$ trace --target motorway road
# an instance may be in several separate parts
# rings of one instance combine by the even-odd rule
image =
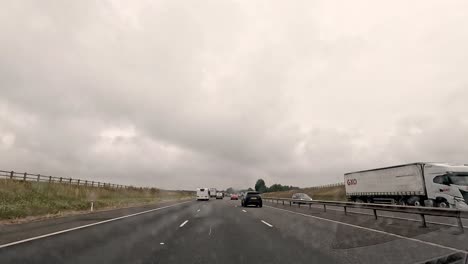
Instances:
[[[0,226],[0,263],[253,263],[415,263],[456,252],[468,253],[468,232],[462,234],[454,227],[432,224],[427,228],[420,228],[418,222],[389,218],[375,220],[370,216],[359,214],[350,214],[346,217],[342,212],[334,211],[323,212],[318,208],[301,208],[265,203],[263,208],[242,208],[239,201],[230,201],[225,199],[202,202],[192,201],[168,203],[155,206],[113,211],[12,226]],[[40,235],[44,237],[22,242],[21,240]],[[53,236],[49,233],[76,228]],[[20,239],[19,243],[10,243]]]

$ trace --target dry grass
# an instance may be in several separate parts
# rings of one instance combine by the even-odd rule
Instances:
[[[167,191],[156,189],[119,189],[88,187],[63,184],[54,184],[31,182],[23,182],[19,181],[2,179],[0,182],[0,219],[14,219],[32,216],[49,215],[59,214],[63,212],[74,211],[89,210],[91,201],[94,201],[94,205],[96,209],[125,207],[138,204],[152,203],[164,200],[170,200],[186,198],[193,196],[193,192],[175,191]]]
[[[291,198],[294,193],[306,193],[315,200],[329,200],[342,201],[346,201],[345,188],[344,186],[336,186],[334,187],[328,187],[319,189],[317,188],[306,188],[280,192],[265,193],[265,196],[276,197],[287,198]]]

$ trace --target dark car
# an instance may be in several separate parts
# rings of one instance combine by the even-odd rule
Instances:
[[[246,192],[242,197],[241,204],[243,207],[246,207],[250,205],[254,205],[258,207],[262,207],[262,199],[259,192],[255,192],[249,191],[250,192]]]

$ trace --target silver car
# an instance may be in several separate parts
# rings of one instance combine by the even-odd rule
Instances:
[[[296,193],[292,195],[292,199],[297,200],[301,200],[294,202],[293,203],[293,204],[297,203],[302,204],[302,202],[299,202],[302,201],[304,201],[304,203],[308,201],[312,201],[313,199],[311,197],[304,193]]]

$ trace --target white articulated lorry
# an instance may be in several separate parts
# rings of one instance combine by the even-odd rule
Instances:
[[[420,162],[395,166],[348,173],[344,174],[344,181],[348,200],[358,202],[381,203],[421,206],[449,207],[453,208],[468,209],[468,166],[445,163]]]

